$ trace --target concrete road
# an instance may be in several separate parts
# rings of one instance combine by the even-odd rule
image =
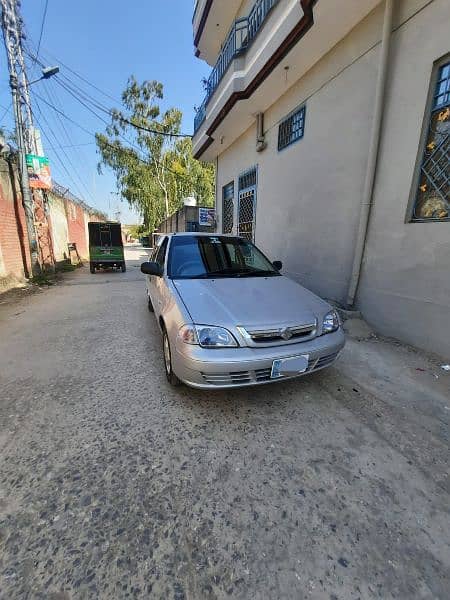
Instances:
[[[152,316],[147,311],[143,279],[138,268],[143,250],[128,250],[128,272],[91,274],[85,269],[68,275],[60,285],[0,307],[0,599],[58,600],[143,598],[191,600],[231,598],[256,600],[299,599],[447,599],[450,595],[448,428],[450,401],[445,374],[428,377],[428,368],[408,376],[424,365],[414,353],[400,359],[399,350],[380,342],[365,347],[351,341],[338,367],[294,382],[251,389],[212,393],[170,388],[165,380],[159,336]]]

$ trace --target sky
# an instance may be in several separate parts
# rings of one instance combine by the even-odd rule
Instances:
[[[201,79],[209,73],[209,66],[195,58],[192,39],[193,2],[188,0],[79,0],[72,2],[65,0],[49,0],[44,24],[43,19],[46,0],[23,0],[21,9],[27,35],[26,46],[37,49],[42,23],[43,28],[39,59],[46,64],[60,66],[61,74],[69,78],[74,86],[93,97],[98,103],[107,108],[120,107],[120,97],[131,73],[140,81],[154,79],[164,84],[163,109],[177,107],[183,111],[183,133],[193,133],[194,105],[200,106],[203,98]],[[96,172],[99,159],[92,133],[105,130],[106,125],[101,119],[91,113],[53,79],[38,82],[31,86],[35,126],[43,130],[44,151],[50,161],[53,178],[89,204],[111,215],[120,209],[122,223],[137,223],[139,218],[118,195],[113,173],[105,167],[101,176]],[[11,132],[14,127],[12,113],[8,70],[3,43],[0,49],[0,126]],[[40,67],[27,57],[29,81],[40,77]],[[48,106],[45,101],[54,106],[77,124],[71,122]],[[72,71],[96,86],[98,90],[78,78]],[[108,122],[108,115],[97,110],[98,114]]]

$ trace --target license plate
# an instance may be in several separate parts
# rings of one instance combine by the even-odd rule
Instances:
[[[309,363],[309,355],[302,355],[273,361],[271,376],[272,379],[277,378],[297,375],[307,371]]]

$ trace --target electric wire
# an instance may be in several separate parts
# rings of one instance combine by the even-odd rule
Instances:
[[[41,109],[38,101],[35,99],[37,108],[42,119],[46,125],[48,130],[53,137],[58,147],[66,159],[67,163],[71,168],[84,189],[86,191],[81,193],[82,196],[88,195],[91,201],[95,203],[96,202],[87,186],[75,167],[69,156],[59,141],[58,138],[45,115]],[[81,188],[76,182],[66,167],[54,146],[50,141],[45,129],[44,130],[40,124],[40,128],[43,134],[50,143],[53,150],[58,160],[62,165],[64,169],[78,189],[79,193],[81,192]],[[32,116],[37,120],[35,112]]]
[[[9,105],[4,111],[0,118],[0,124],[3,123],[4,118],[5,118],[11,109],[12,107],[12,100]]]
[[[78,193],[82,198],[85,194],[82,191],[70,172],[60,157],[58,152],[51,140],[49,136],[43,128],[38,117],[35,114],[34,117],[36,122],[42,130],[43,135],[46,140],[46,142],[50,148],[54,153],[55,157],[62,168],[72,182]]]
[[[54,115],[60,126],[68,143],[68,145],[73,147],[73,155],[82,171],[83,167],[89,162],[80,145],[74,144],[72,137],[68,130],[69,125],[67,122],[67,128],[65,122],[59,113],[54,112]],[[48,81],[50,87],[44,86],[46,96],[51,103],[52,99],[50,95],[50,89],[56,106],[61,109],[61,103],[58,96],[56,88],[52,81]]]
[[[53,55],[47,50],[45,50],[45,55],[54,60],[65,69],[71,73],[86,84],[94,89],[105,97],[111,100],[117,104],[120,104],[120,101],[115,98],[111,95],[98,87],[94,84],[81,75],[58,58]],[[26,52],[30,55],[33,54],[30,49]],[[44,63],[39,63],[43,66],[44,66]]]
[[[95,101],[90,95],[86,93],[80,98],[75,91],[66,88],[70,86],[63,85],[67,92],[76,100],[80,103],[90,112],[96,117],[101,120],[104,124],[109,125],[109,123],[86,103],[82,98],[87,96],[87,100],[89,100],[99,109],[111,116],[111,111]],[[93,133],[82,126],[52,104],[51,101],[47,101],[33,91],[33,94],[57,113],[62,116],[85,132],[95,137]],[[151,158],[145,155],[141,148],[137,146],[130,140],[121,133],[119,133],[119,137],[129,145],[135,151],[144,156],[144,158],[138,155],[135,157],[141,162],[148,165]],[[165,165],[161,165],[162,169],[170,173],[175,176],[179,177],[180,175]],[[173,135],[155,130],[151,130],[151,132],[160,135]],[[103,140],[103,143],[112,148],[117,149],[115,145],[109,143]],[[61,83],[56,76],[55,78],[61,86]],[[39,60],[39,64],[44,65]],[[134,126],[129,120],[128,122]]]
[[[47,14],[49,0],[45,0],[45,4],[43,16],[41,26],[38,44],[37,47],[35,62],[36,62],[38,58],[42,40],[45,23]]]
[[[90,131],[76,121],[61,110],[57,109],[54,105],[47,101],[41,96],[34,91],[33,92],[33,96],[38,99],[45,104],[50,108],[58,113],[81,130],[96,139],[96,134]],[[140,162],[145,165],[150,166],[149,161],[152,159],[148,156],[143,158],[137,154],[135,154],[135,158]],[[177,173],[168,167],[163,165],[162,168],[166,171],[177,177],[181,177],[179,173]],[[142,150],[134,145],[129,148],[125,147],[122,149],[127,150],[131,149],[140,154],[144,154]],[[108,146],[112,149],[117,150],[117,146],[105,140],[101,142]],[[130,144],[129,140],[124,140]]]
[[[84,94],[82,90],[75,88],[71,85],[64,82],[58,76],[54,78],[66,91],[83,104],[83,101],[79,99],[84,97],[84,101],[92,104],[96,109],[101,111],[111,117],[113,116],[113,112],[110,109],[106,108],[97,102],[88,95]],[[188,134],[167,132],[152,128],[147,127],[134,123],[122,115],[119,120],[139,130],[158,135],[161,135],[170,138],[192,138],[192,135]]]
[[[66,76],[62,75],[57,75],[54,79],[74,97],[83,104],[83,101],[90,103],[97,109],[111,117],[113,116],[112,110],[101,104],[91,96],[84,91]],[[129,125],[139,130],[171,138],[193,138],[192,134],[166,132],[136,124],[122,115],[120,121]],[[35,58],[32,53],[30,58]],[[40,62],[41,66],[44,66],[44,63]],[[66,82],[62,79],[68,80]]]
[[[69,92],[72,97],[80,103],[90,112],[107,126],[110,124],[101,116],[81,99],[71,92]],[[117,135],[133,148],[137,151],[141,153],[143,151],[131,141],[127,138],[121,133]],[[56,108],[50,104],[54,109]]]

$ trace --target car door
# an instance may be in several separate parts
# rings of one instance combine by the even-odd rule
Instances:
[[[168,237],[164,237],[161,242],[157,250],[154,260],[160,266],[163,271],[163,277],[151,276],[150,275],[148,284],[149,288],[149,295],[151,299],[155,314],[158,318],[161,314],[163,303],[164,289],[165,291],[164,279],[166,275],[165,266],[168,243]]]

